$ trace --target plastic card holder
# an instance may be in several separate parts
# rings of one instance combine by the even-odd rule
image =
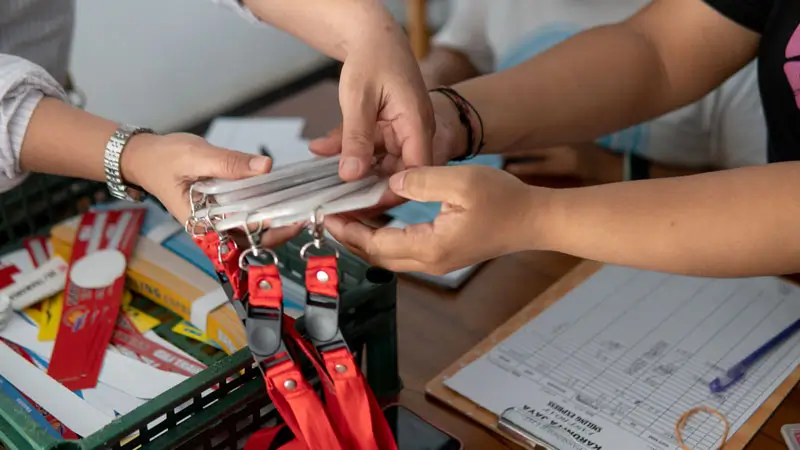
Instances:
[[[338,174],[338,166],[334,166],[324,167],[301,173],[277,180],[239,190],[226,193],[216,194],[212,196],[213,202],[218,205],[227,205],[234,202],[287,189],[292,187],[309,183],[319,179],[328,177]]]
[[[228,180],[218,179],[208,180],[196,183],[193,188],[195,192],[207,195],[216,195],[229,193],[260,185],[285,179],[300,174],[328,167],[338,167],[340,156],[338,155],[333,157],[321,158],[309,161],[303,161],[276,168],[272,171],[268,173],[238,180]]]
[[[363,179],[319,190],[296,197],[285,202],[262,209],[245,213],[239,213],[219,221],[215,227],[218,231],[225,231],[233,229],[246,227],[248,223],[253,224],[261,222],[270,221],[269,226],[273,226],[272,221],[277,218],[286,216],[303,217],[299,220],[307,220],[315,210],[334,200],[361,189],[375,185],[381,179],[373,175]]]
[[[301,195],[316,191],[321,189],[344,184],[344,181],[339,178],[338,173],[334,175],[286,189],[264,195],[252,197],[235,202],[222,205],[216,205],[198,210],[195,214],[196,217],[203,218],[210,216],[218,216],[251,211],[285,201]]]
[[[388,180],[382,179],[370,186],[367,186],[320,206],[319,212],[324,215],[330,215],[366,209],[377,205],[383,195],[388,188]],[[303,214],[284,216],[276,218],[271,221],[271,226],[276,227],[280,227],[290,225],[304,220],[308,220],[313,211],[309,211]]]

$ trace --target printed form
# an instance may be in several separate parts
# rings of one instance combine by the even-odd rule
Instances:
[[[498,416],[511,407],[514,423],[557,449],[601,450],[678,449],[673,430],[680,416],[693,407],[705,405],[721,412],[731,424],[731,436],[800,363],[800,332],[751,367],[744,379],[721,394],[711,394],[708,383],[800,317],[800,288],[779,278],[719,279],[685,277],[607,265],[480,358],[467,365],[444,383],[450,388]],[[692,416],[682,434],[690,449],[715,450],[723,431],[719,419],[707,414]]]

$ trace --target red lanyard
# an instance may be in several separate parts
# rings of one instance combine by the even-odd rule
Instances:
[[[321,377],[325,375],[330,382],[326,397],[329,413],[337,428],[344,437],[350,448],[360,450],[396,450],[396,445],[382,411],[367,382],[345,342],[338,326],[339,300],[339,277],[336,256],[308,256],[305,275],[306,293],[306,306],[305,310],[306,326],[311,341],[323,362],[325,368],[318,368]]]
[[[202,236],[196,236],[196,242],[213,262],[222,285],[245,327],[249,348],[263,374],[268,394],[283,420],[294,436],[293,440],[281,446],[280,450],[396,450],[396,445],[378,402],[345,342],[339,328],[339,277],[337,256],[307,256],[305,324],[311,343],[296,332],[294,320],[283,312],[282,284],[274,252],[253,247],[244,251],[211,231]],[[321,400],[303,374],[291,352],[292,348],[303,352],[313,364],[321,380],[325,402]],[[283,426],[261,429],[247,440],[246,450],[272,450]],[[273,260],[264,264],[262,254]],[[258,264],[244,264],[249,260],[257,260]],[[248,253],[254,256],[246,259]]]

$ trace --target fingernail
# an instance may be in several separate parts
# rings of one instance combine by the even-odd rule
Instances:
[[[360,173],[361,161],[356,158],[352,157],[346,157],[348,158],[343,158],[340,164],[340,171],[342,175],[349,178],[358,176]]]
[[[268,157],[260,156],[251,158],[249,162],[249,167],[251,171],[257,172],[261,172],[265,170],[270,160]]]
[[[399,194],[403,191],[404,180],[405,176],[405,172],[400,172],[390,177],[389,181],[389,185],[392,191]]]

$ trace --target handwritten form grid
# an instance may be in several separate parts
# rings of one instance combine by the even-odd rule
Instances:
[[[602,269],[486,354],[451,377],[444,384],[496,414],[539,396],[557,396],[560,402],[586,414],[600,416],[613,425],[614,433],[628,435],[625,442],[638,442],[630,435],[641,437],[641,448],[675,449],[674,426],[680,415],[695,406],[706,405],[719,411],[731,422],[731,436],[800,363],[800,335],[796,335],[750,369],[745,379],[721,395],[709,393],[708,382],[760,346],[800,316],[800,288],[776,278],[723,280],[677,276],[605,265]],[[716,448],[722,430],[718,419],[703,415],[689,421],[683,433],[684,440],[692,449],[709,450]],[[493,380],[511,380],[513,374],[514,382],[493,383]],[[518,404],[508,404],[511,398]]]

